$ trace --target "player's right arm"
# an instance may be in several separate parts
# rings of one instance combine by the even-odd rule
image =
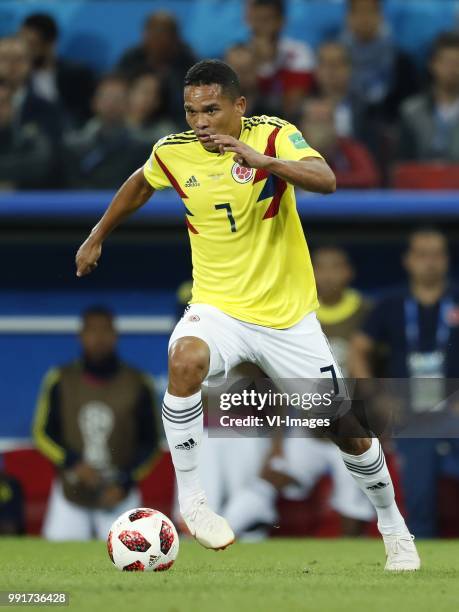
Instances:
[[[102,244],[106,237],[124,220],[147,202],[151,197],[155,190],[145,177],[144,168],[139,168],[125,182],[114,197],[106,211],[100,220],[95,226],[88,237],[78,250],[76,257],[77,276],[83,276],[89,274],[96,266],[101,254]]]

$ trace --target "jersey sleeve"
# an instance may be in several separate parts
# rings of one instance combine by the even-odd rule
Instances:
[[[276,154],[277,158],[287,160],[298,161],[306,157],[313,157],[322,158],[321,154],[312,148],[305,140],[302,134],[297,127],[289,123],[281,128],[276,139]]]
[[[164,139],[160,139],[154,146],[151,155],[143,167],[143,173],[148,183],[156,190],[160,190],[171,187],[170,181],[164,172],[158,159],[159,155],[157,151]]]

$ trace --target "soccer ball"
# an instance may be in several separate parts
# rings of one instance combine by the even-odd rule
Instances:
[[[169,569],[173,564],[178,554],[179,548],[179,540],[175,527],[168,517],[156,510],[148,508],[136,508],[123,513],[112,525],[107,540],[108,553],[115,566],[122,571],[161,571]]]

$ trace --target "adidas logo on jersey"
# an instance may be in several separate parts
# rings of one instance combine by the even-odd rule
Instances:
[[[185,186],[185,188],[195,187],[200,186],[200,184],[194,175],[193,175],[186,181]]]
[[[181,444],[177,444],[174,449],[185,450],[190,450],[196,446],[197,444],[192,437],[185,442]]]

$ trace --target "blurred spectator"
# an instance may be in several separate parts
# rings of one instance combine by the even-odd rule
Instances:
[[[247,44],[255,60],[260,92],[270,106],[276,106],[280,98],[282,113],[288,118],[293,116],[298,109],[306,93],[310,91],[313,81],[314,57],[312,49],[302,42],[282,36],[282,30],[284,26],[285,8],[283,0],[247,0],[246,19],[251,32],[251,37]]]
[[[128,85],[124,79],[116,75],[108,75],[98,83],[93,101],[94,117],[80,130],[69,133],[65,138],[67,156],[66,167],[68,184],[71,188],[102,189],[115,188],[145,161],[151,148],[151,143],[148,145],[135,134],[133,129],[127,125]]]
[[[32,189],[46,186],[50,170],[52,157],[50,141],[40,129],[39,125],[33,123],[21,124],[15,121],[13,94],[11,86],[5,81],[0,79],[0,189]]]
[[[338,136],[335,125],[334,112],[334,106],[330,100],[318,98],[312,98],[305,103],[300,128],[307,142],[314,148],[319,150],[335,173],[338,188],[376,188],[380,183],[379,173],[370,153],[363,144],[353,139]]]
[[[20,535],[25,533],[24,508],[23,492],[19,481],[15,478],[6,474],[0,464],[0,535],[7,536]]]
[[[440,34],[434,45],[429,66],[432,78],[431,88],[427,91],[405,101],[401,108],[400,137],[399,158],[407,160],[441,160],[451,162],[459,162],[459,34],[453,32]]]
[[[59,110],[56,106],[35,93],[30,83],[31,60],[27,44],[21,37],[7,37],[0,40],[0,78],[6,81],[13,93],[14,121],[21,125],[35,124],[50,137],[54,144],[60,142],[62,129],[61,116]]]
[[[316,314],[329,341],[334,355],[344,377],[348,377],[348,363],[349,343],[353,334],[361,325],[368,314],[370,306],[366,299],[356,290],[350,287],[355,273],[346,251],[338,247],[332,246],[325,246],[315,250],[312,255],[312,259],[320,306]]]
[[[415,66],[408,56],[400,51],[397,47],[389,27],[384,18],[382,11],[382,0],[348,0],[347,27],[340,38],[349,50],[352,62],[352,91],[363,102],[377,110],[386,118],[391,121],[395,119],[400,102],[418,89],[418,83]]]
[[[118,63],[117,70],[130,80],[146,72],[152,72],[158,75],[164,82],[170,106],[169,112],[172,118],[183,123],[183,82],[186,72],[196,61],[194,54],[181,37],[177,22],[174,16],[164,11],[160,11],[149,16],[145,23],[142,44],[126,51]]]
[[[346,47],[340,42],[328,41],[319,46],[317,53],[317,65],[315,73],[316,83],[316,94],[332,102],[334,109],[335,126],[338,136],[354,138],[365,144],[373,154],[378,154],[378,124],[370,116],[364,103],[351,91],[351,73],[352,69],[350,55]]]
[[[57,56],[57,48],[59,32],[57,25],[53,18],[46,14],[37,13],[29,15],[23,22],[19,34],[24,38],[28,45],[32,61],[31,83],[36,94],[49,101],[61,105],[65,113],[66,122],[74,126],[80,125],[90,117],[90,102],[94,89],[94,76],[89,68],[63,59]]]
[[[88,539],[94,536],[105,539],[112,523],[120,513],[142,504],[136,483],[149,471],[155,453],[158,448],[159,430],[151,384],[144,374],[121,361],[116,352],[117,337],[111,312],[102,307],[93,307],[84,312],[80,339],[83,351],[81,359],[48,372],[44,380],[37,407],[34,425],[34,436],[37,448],[59,468],[59,474],[53,486],[43,528],[44,537],[53,540]]]
[[[261,92],[258,86],[258,80],[256,70],[255,58],[249,47],[241,43],[230,48],[226,51],[224,61],[229,64],[238,75],[241,86],[242,93],[246,97],[247,103],[246,116],[262,115],[264,114],[278,116],[282,115],[282,110],[279,105],[279,101],[267,98]]]
[[[146,73],[136,78],[132,83],[129,92],[127,119],[129,124],[137,136],[151,145],[165,135],[178,131],[178,126],[170,119],[166,115],[166,102],[164,95],[162,84],[158,76],[151,73]]]
[[[459,291],[448,282],[449,259],[447,242],[444,234],[432,229],[423,229],[412,233],[403,262],[408,276],[408,287],[396,290],[380,300],[370,314],[361,331],[353,339],[349,364],[352,376],[356,378],[371,378],[373,374],[371,359],[373,351],[378,345],[383,345],[387,356],[386,377],[409,380],[408,404],[397,409],[403,411],[394,415],[401,424],[412,418],[410,437],[395,439],[396,446],[401,459],[401,474],[410,531],[419,537],[436,537],[437,533],[437,482],[448,462],[441,455],[445,446],[438,438],[447,438],[457,420],[443,414],[441,409],[450,379],[459,379]],[[449,471],[454,464],[459,479],[459,446],[457,438],[447,441]]]

